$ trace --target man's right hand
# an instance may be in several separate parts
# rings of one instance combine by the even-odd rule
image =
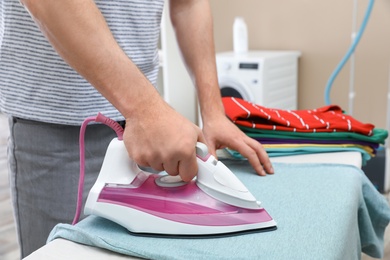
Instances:
[[[138,113],[126,119],[126,125],[124,135],[124,141],[130,157],[140,166],[151,167],[156,170],[161,171],[165,170],[170,175],[180,175],[183,181],[189,181],[195,177],[198,170],[195,147],[197,142],[205,142],[201,129],[181,115],[172,108],[161,99],[160,99],[151,107],[139,109]]]

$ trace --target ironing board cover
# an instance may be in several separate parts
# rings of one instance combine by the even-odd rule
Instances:
[[[275,174],[264,177],[257,176],[246,161],[231,161],[225,163],[242,181],[255,196],[261,201],[263,206],[278,223],[278,229],[273,231],[215,238],[200,239],[144,237],[132,235],[124,228],[108,220],[93,216],[88,217],[76,225],[60,224],[53,229],[48,239],[48,243],[57,238],[63,238],[80,243],[110,250],[122,254],[151,259],[293,259],[360,259],[361,251],[374,257],[383,257],[383,238],[385,229],[390,220],[390,209],[386,200],[374,187],[359,168],[353,166],[332,164],[296,164],[274,163]]]

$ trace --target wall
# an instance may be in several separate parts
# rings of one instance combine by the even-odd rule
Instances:
[[[286,0],[211,0],[214,19],[214,29],[216,52],[232,51],[232,27],[235,16],[243,16],[247,23],[249,35],[249,49],[256,50],[264,49],[281,50],[300,50],[302,54],[299,63],[299,95],[298,99],[299,109],[306,109],[319,107],[325,105],[324,96],[325,87],[329,77],[348,49],[351,43],[353,8],[354,4],[353,0],[342,1],[334,0],[321,1],[299,0],[290,1]],[[360,121],[372,123],[377,127],[386,128],[387,93],[389,82],[390,48],[390,0],[377,0],[367,27],[355,53],[355,98],[352,115]],[[348,62],[334,82],[331,93],[331,103],[340,105],[344,110],[348,110],[348,99],[350,71],[350,62]],[[358,11],[357,26],[359,27],[369,1],[358,1]]]
[[[164,99],[166,101],[177,111],[194,123],[197,123],[197,112],[196,91],[192,81],[187,71],[181,56],[169,16],[169,2],[166,2],[164,9],[161,25],[161,36],[160,40],[161,54],[160,60],[161,64],[159,77],[158,88]]]

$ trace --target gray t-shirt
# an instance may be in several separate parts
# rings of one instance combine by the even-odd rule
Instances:
[[[123,120],[121,114],[93,87],[67,64],[62,59],[43,35],[26,10],[18,0],[0,1],[0,110],[4,113],[17,117],[38,121],[71,125],[80,125],[85,118],[95,115],[99,112],[115,120]],[[160,26],[164,0],[95,0],[96,4],[104,16],[112,33],[120,46],[151,82],[156,86],[158,71],[158,52],[157,47],[160,31]]]

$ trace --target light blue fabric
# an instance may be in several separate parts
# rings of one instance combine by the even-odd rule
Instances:
[[[362,251],[374,257],[383,257],[383,237],[385,228],[390,220],[390,209],[387,202],[358,168],[352,166],[331,164],[294,164],[274,163],[275,174],[264,177],[257,176],[246,161],[224,162],[242,181],[248,188],[262,203],[264,207],[278,223],[278,229],[274,231],[216,238],[199,239],[142,237],[132,235],[122,227],[99,217],[89,217],[76,225],[60,224],[55,227],[48,238],[48,242],[58,238],[63,238],[85,244],[103,248],[124,254],[151,259],[297,259],[355,259],[360,259]]]

